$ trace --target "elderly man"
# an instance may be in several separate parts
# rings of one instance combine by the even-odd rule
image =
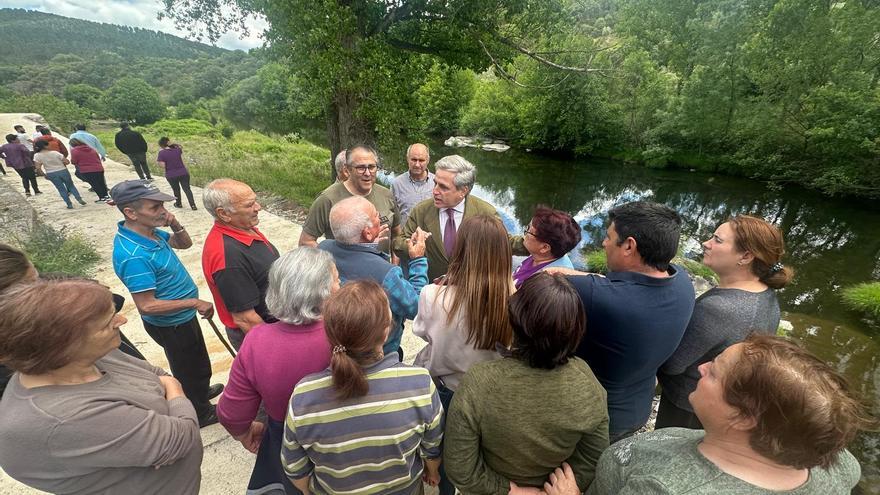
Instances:
[[[404,278],[401,268],[392,264],[388,255],[378,250],[376,241],[379,237],[381,229],[379,215],[374,205],[364,198],[355,196],[338,201],[330,211],[329,219],[334,238],[321,241],[319,248],[332,254],[342,283],[352,280],[371,279],[381,284],[389,299],[393,321],[392,328],[383,347],[384,353],[398,352],[402,361],[403,355],[400,345],[404,321],[416,317],[420,291],[427,283],[427,261],[424,257],[425,251],[425,241],[429,235],[418,228],[406,242],[409,259],[409,277]]]
[[[224,178],[212,181],[205,186],[203,194],[203,205],[214,218],[215,222],[205,241],[202,258],[204,276],[213,295],[219,318],[226,327],[226,332],[235,349],[239,349],[246,333],[253,327],[264,322],[276,322],[266,307],[265,297],[268,286],[268,273],[272,264],[279,256],[278,251],[256,227],[259,222],[258,214],[261,208],[254,192],[247,184],[231,179]]]
[[[675,351],[689,322],[695,302],[694,288],[686,272],[682,267],[669,263],[676,254],[679,242],[681,219],[675,211],[662,204],[640,201],[621,205],[609,210],[609,223],[603,245],[607,258],[608,272],[606,276],[590,275],[563,269],[548,269],[553,271],[572,274],[569,279],[578,291],[589,318],[588,330],[575,354],[586,361],[607,392],[611,443],[631,435],[645,424],[650,414],[654,394],[657,370]]]
[[[399,214],[390,190],[375,183],[380,166],[375,151],[365,146],[357,146],[346,151],[345,169],[350,175],[344,182],[333,184],[322,192],[315,200],[310,209],[299,240],[299,246],[317,246],[317,239],[322,236],[332,240],[333,234],[329,220],[329,213],[334,204],[344,199],[354,196],[363,197],[375,206],[380,216],[380,222],[390,229],[392,237],[400,234]],[[379,248],[382,252],[388,252],[389,246],[388,241],[382,241]],[[405,239],[401,245],[404,250]]]
[[[406,155],[408,171],[397,176],[392,184],[391,189],[401,216],[401,223],[405,225],[411,209],[417,204],[424,200],[431,198],[435,175],[428,170],[430,159],[429,151],[426,145],[419,143],[414,143],[408,147]]]
[[[75,124],[75,132],[69,136],[69,140],[75,139],[87,145],[95,150],[103,161],[106,157],[106,150],[98,138],[94,135],[86,131],[86,126],[83,124]]]
[[[173,196],[161,192],[154,186],[139,180],[121,182],[111,189],[110,194],[125,219],[119,222],[113,246],[113,266],[116,274],[130,292],[143,321],[145,330],[164,351],[173,375],[179,380],[187,397],[197,411],[200,428],[218,422],[214,406],[209,401],[224,389],[220,384],[210,386],[211,364],[196,313],[208,318],[214,314],[211,302],[198,299],[198,288],[173,249],[189,249],[193,243],[185,228],[173,214],[165,209],[163,202],[174,200]],[[172,233],[159,229],[168,226]]]
[[[496,209],[484,200],[470,194],[475,182],[476,168],[461,156],[453,155],[440,159],[435,165],[436,171],[432,193],[434,199],[422,201],[412,209],[401,236],[395,239],[394,246],[398,256],[405,256],[407,247],[406,241],[419,229],[432,234],[431,240],[426,243],[426,254],[428,261],[428,275],[430,280],[434,280],[446,273],[457,235],[457,231],[464,219],[477,215],[491,215],[498,216]],[[522,237],[510,237],[511,245],[514,255],[529,255],[522,243]]]

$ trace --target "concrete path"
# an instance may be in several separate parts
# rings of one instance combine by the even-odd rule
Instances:
[[[122,313],[129,321],[122,329],[151,363],[167,369],[167,362],[161,349],[146,333],[130,295],[114,273],[111,261],[112,243],[121,214],[115,207],[94,203],[97,195],[87,191],[88,186],[74,179],[87,204],[68,210],[52,184],[44,178],[37,178],[43,194],[27,198],[43,222],[57,229],[79,233],[91,241],[101,256],[94,278],[106,285],[114,292],[125,295],[127,301]],[[218,424],[201,429],[201,434],[204,446],[201,493],[213,495],[240,494],[245,491],[255,457],[247,451]],[[205,238],[213,223],[213,218],[201,208],[202,188],[192,187],[200,209],[196,212],[187,208],[177,209],[165,204],[187,229],[194,242],[193,248],[177,252],[180,258],[197,284],[202,299],[212,300],[201,269],[201,254]],[[295,248],[301,229],[299,225],[264,210],[260,213],[259,229],[282,253]],[[212,362],[213,374],[212,383],[226,383],[232,359],[208,325],[203,322],[202,328]],[[30,134],[35,124],[42,122],[41,116],[31,114],[0,114],[0,135],[12,133],[14,124],[22,124]],[[109,187],[124,180],[138,178],[131,164],[108,160],[104,163],[106,180]],[[0,471],[0,495],[18,495],[42,493],[22,485]],[[409,362],[424,343],[406,329],[403,346]],[[23,192],[19,176],[10,170],[8,175],[0,178]],[[155,185],[171,195],[171,188],[162,177],[156,177]],[[222,330],[222,325],[215,315],[214,320]],[[52,133],[65,142],[66,137]],[[102,143],[107,147],[112,147],[114,143]]]

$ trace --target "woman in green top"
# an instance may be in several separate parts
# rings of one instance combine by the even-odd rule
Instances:
[[[788,339],[754,334],[743,342],[732,345],[712,361],[700,365],[701,378],[688,399],[705,430],[666,428],[617,442],[602,455],[589,494],[679,494],[704,495],[727,494],[758,495],[777,491],[792,495],[848,494],[859,481],[860,465],[845,448],[859,431],[876,427],[877,423],[850,394],[845,379],[831,367]]]
[[[585,490],[593,478],[595,466],[602,452],[608,445],[608,421],[606,393],[585,362],[574,356],[585,329],[585,313],[577,292],[564,277],[541,272],[526,280],[509,301],[508,312],[513,332],[512,352],[503,359],[477,363],[470,368],[459,385],[447,417],[446,439],[443,455],[447,473],[452,482],[463,494],[536,493],[558,466],[565,461],[572,467],[580,490]]]

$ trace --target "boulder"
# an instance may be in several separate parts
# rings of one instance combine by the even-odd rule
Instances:
[[[481,146],[481,149],[487,151],[503,152],[509,150],[511,146],[501,143],[492,143],[490,144],[485,144]]]

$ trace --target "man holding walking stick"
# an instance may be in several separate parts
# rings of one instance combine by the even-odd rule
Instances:
[[[118,184],[111,189],[110,194],[125,218],[118,223],[118,231],[114,239],[113,262],[115,272],[131,294],[141,316],[146,332],[163,348],[173,375],[180,382],[187,397],[192,403],[197,413],[200,427],[216,423],[218,419],[210,399],[220,394],[224,387],[220,384],[210,386],[211,365],[196,312],[208,319],[215,313],[212,303],[198,299],[198,288],[172,249],[188,249],[193,243],[185,228],[172,213],[165,209],[164,202],[175,200],[173,196],[163,193],[153,185],[141,180],[129,180]],[[171,234],[159,227],[170,227]]]

